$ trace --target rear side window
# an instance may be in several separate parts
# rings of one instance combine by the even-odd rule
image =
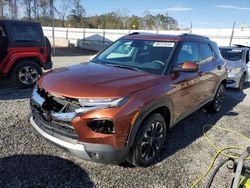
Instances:
[[[207,63],[208,63],[214,60],[215,55],[214,54],[214,53],[209,45],[210,44],[204,43],[200,43],[200,64]]]
[[[250,53],[250,51],[249,50],[245,53],[247,53],[246,56],[246,63],[249,63],[250,59],[250,55],[249,57]]]
[[[198,46],[197,43],[193,42],[183,42],[181,49],[177,58],[178,64],[182,64],[187,61],[196,62],[200,61],[199,60],[198,50]]]
[[[16,23],[12,25],[13,35],[14,41],[19,42],[41,42],[42,40],[42,39],[40,31],[40,27],[36,25],[30,24],[28,24]]]

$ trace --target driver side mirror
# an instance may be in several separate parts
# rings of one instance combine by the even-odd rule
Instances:
[[[199,65],[196,63],[189,61],[187,61],[177,67],[174,67],[173,70],[175,72],[188,72],[192,73],[200,71],[199,70]]]

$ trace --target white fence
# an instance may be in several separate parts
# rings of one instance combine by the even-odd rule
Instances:
[[[123,36],[133,32],[143,32],[165,34],[174,34],[189,33],[189,30],[161,30],[157,31],[153,30],[135,30],[137,31],[129,30],[122,30],[98,29],[76,28],[67,28],[55,27],[55,36],[56,46],[66,46],[70,44],[74,46],[85,48],[89,49],[100,50],[114,41]],[[232,33],[232,29],[216,29],[212,28],[204,29],[197,29],[193,28],[192,31],[193,34],[196,34],[208,36],[211,40],[215,41],[220,46],[229,46],[230,40]],[[242,30],[240,29],[235,29],[233,37],[232,44],[238,44],[250,46],[250,29],[246,29]],[[44,34],[49,38],[52,39],[52,27],[43,27]]]

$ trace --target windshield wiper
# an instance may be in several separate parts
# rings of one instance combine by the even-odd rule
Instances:
[[[118,64],[104,64],[106,65],[115,67],[122,68],[126,69],[133,70],[141,72],[144,72],[142,70],[135,67],[132,67]]]

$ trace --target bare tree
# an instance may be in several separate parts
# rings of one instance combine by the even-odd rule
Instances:
[[[70,4],[71,0],[61,0],[57,8],[55,7],[54,7],[56,12],[58,15],[61,21],[61,26],[64,27],[65,25],[65,19],[69,9],[70,9]]]
[[[50,13],[49,9],[50,5],[49,0],[39,0],[38,3],[39,8],[41,12],[40,13],[41,16],[43,17],[47,17],[48,15],[48,18]]]
[[[33,11],[34,19],[37,20],[38,20],[39,14],[38,4],[38,0],[33,0]]]
[[[1,19],[4,15],[4,7],[5,3],[4,0],[0,0],[0,17]]]
[[[23,0],[23,3],[25,7],[26,13],[26,15],[30,21],[32,18],[31,16],[32,12],[32,0]]]

